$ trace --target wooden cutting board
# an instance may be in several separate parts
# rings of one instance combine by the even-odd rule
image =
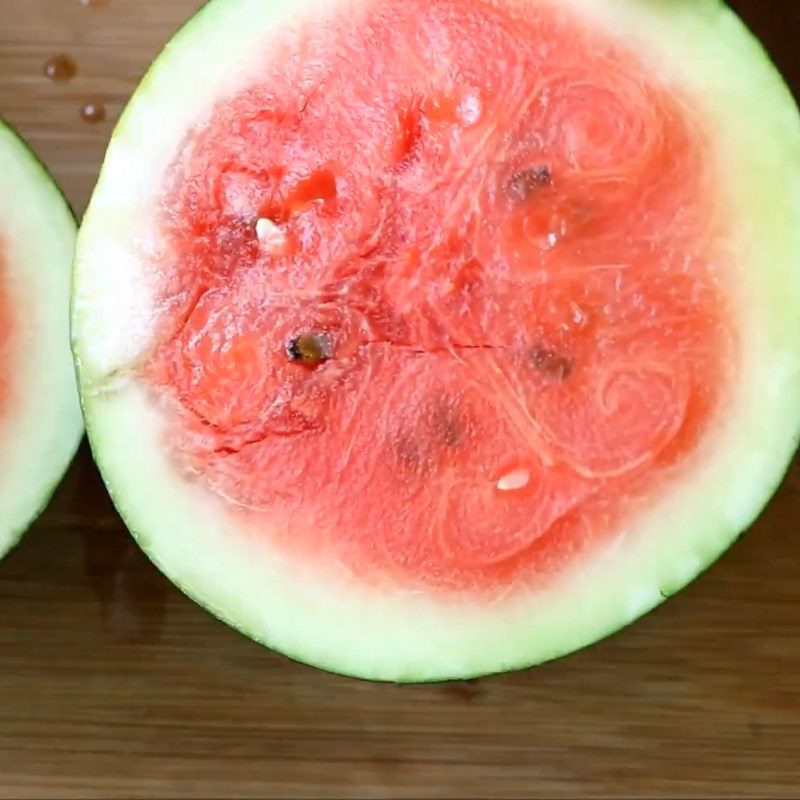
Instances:
[[[472,682],[416,687],[373,685],[317,672],[260,648],[208,616],[163,579],[128,540],[84,449],[49,511],[17,550],[0,566],[0,798],[67,798],[421,797],[425,798],[578,797],[800,797],[800,471],[797,467],[752,533],[695,585],[638,624],[585,652],[540,669]],[[16,126],[47,163],[79,213],[85,205],[114,122],[146,66],[176,27],[200,5],[193,0],[14,0],[0,0],[0,113]],[[794,86],[800,90],[800,5],[796,0],[741,0],[735,5],[767,43]],[[45,77],[45,63],[58,54],[73,58],[77,71],[73,80],[59,85]],[[80,117],[85,103],[104,108],[107,119],[90,124]]]

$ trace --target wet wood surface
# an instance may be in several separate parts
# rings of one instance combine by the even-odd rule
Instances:
[[[795,467],[772,505],[747,537],[693,586],[632,628],[572,658],[531,671],[466,683],[401,687],[369,684],[316,672],[256,646],[205,614],[163,579],[129,541],[84,448],[51,507],[18,549],[0,565],[0,798],[491,797],[800,797],[800,469]],[[113,124],[150,59],[199,2],[183,0],[0,0],[0,113],[16,126],[46,162],[79,213],[85,205]],[[734,4],[761,36],[796,89],[800,88],[800,3],[742,0]],[[47,62],[61,55],[74,65],[74,77],[59,82],[45,76]]]

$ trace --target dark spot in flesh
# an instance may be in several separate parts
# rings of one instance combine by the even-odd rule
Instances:
[[[431,450],[431,443],[420,439],[418,433],[407,430],[398,433],[392,437],[392,448],[397,465],[405,474],[419,478],[425,478],[435,469],[436,459]]]
[[[506,185],[506,192],[513,201],[520,204],[528,201],[543,187],[550,185],[552,181],[552,174],[550,168],[545,165],[538,165],[531,168],[515,172],[508,181]]]
[[[568,379],[572,373],[574,365],[573,360],[548,348],[536,346],[530,349],[528,353],[528,359],[532,366],[541,374],[549,379],[562,382]]]
[[[418,448],[413,438],[406,434],[400,434],[394,442],[394,447],[397,459],[401,466],[412,471],[416,470],[420,463],[421,456]]]
[[[459,417],[452,405],[443,402],[435,407],[432,421],[435,434],[444,444],[451,448],[457,446],[461,441],[464,433],[463,426]]]
[[[330,335],[323,333],[307,333],[292,338],[287,342],[286,349],[287,356],[290,360],[313,366],[321,363],[331,358],[333,354],[333,343]]]
[[[422,476],[427,474],[448,457],[448,453],[463,445],[467,433],[464,421],[453,402],[444,398],[439,398],[431,401],[413,415],[406,418],[391,438],[394,454],[398,464],[403,470]]]

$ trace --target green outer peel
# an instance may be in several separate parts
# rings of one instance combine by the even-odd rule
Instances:
[[[84,432],[75,377],[69,350],[69,315],[70,271],[77,226],[67,203],[43,165],[17,135],[0,120],[0,250],[4,264],[3,291],[8,291],[16,317],[11,351],[6,357],[21,354],[20,363],[14,365],[9,403],[0,422],[0,474],[4,475],[0,490],[0,557],[6,555],[47,505],[73,458]]]
[[[91,445],[115,504],[141,546],[165,574],[198,603],[245,634],[297,660],[340,673],[378,680],[423,681],[470,677],[524,667],[559,657],[607,636],[658,605],[713,563],[756,518],[780,483],[800,437],[800,118],[792,97],[760,45],[725,5],[717,0],[564,0],[559,3],[625,42],[664,80],[697,103],[715,143],[721,196],[734,226],[730,246],[739,267],[735,313],[743,348],[741,373],[725,421],[708,435],[680,483],[653,500],[652,507],[617,531],[612,544],[573,568],[548,590],[487,604],[468,598],[450,600],[358,585],[344,575],[295,562],[270,550],[265,538],[244,535],[219,499],[177,474],[162,446],[163,413],[124,370],[146,349],[152,300],[134,246],[146,241],[161,180],[186,130],[206,114],[217,96],[244,82],[276,31],[346,0],[212,0],[172,41],[145,78],[115,132],[99,183],[78,240],[73,301],[73,344]],[[165,121],[155,135],[151,120]]]

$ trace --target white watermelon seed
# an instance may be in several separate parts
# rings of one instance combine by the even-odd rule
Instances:
[[[515,491],[525,488],[530,483],[530,472],[525,469],[519,469],[506,474],[499,479],[497,483],[497,489],[504,492]]]
[[[284,231],[273,220],[266,218],[259,218],[256,223],[256,234],[260,242],[266,249],[271,250],[278,248],[284,243],[285,239]]]

